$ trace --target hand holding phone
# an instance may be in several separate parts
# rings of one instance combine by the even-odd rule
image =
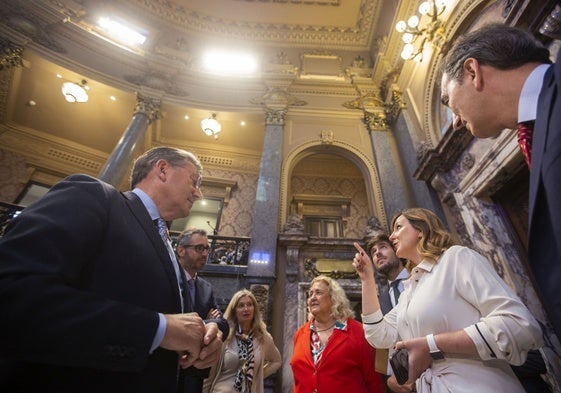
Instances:
[[[402,348],[393,353],[393,354],[390,358],[390,364],[394,374],[398,383],[398,384],[402,385],[406,383],[408,379],[408,351],[404,348]]]

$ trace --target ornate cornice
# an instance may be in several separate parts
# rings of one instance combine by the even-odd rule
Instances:
[[[20,46],[13,43],[8,40],[0,39],[0,71],[2,71],[14,67],[22,66],[23,62],[22,58],[23,48]]]
[[[355,26],[350,27],[284,24],[262,23],[234,20],[214,15],[203,14],[180,4],[165,0],[129,0],[133,3],[159,18],[163,18],[183,30],[195,31],[200,34],[208,34],[219,35],[229,39],[242,39],[271,44],[282,44],[293,43],[301,45],[306,44],[316,46],[318,41],[323,42],[328,42],[329,46],[343,48],[363,47],[367,49],[370,43],[372,23],[377,11],[376,6],[380,7],[379,2],[361,0],[360,7]]]

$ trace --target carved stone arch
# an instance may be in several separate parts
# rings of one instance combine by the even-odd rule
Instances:
[[[433,51],[431,56],[428,60],[430,64],[426,77],[426,88],[424,92],[424,118],[422,123],[425,134],[425,140],[432,146],[436,146],[442,137],[440,126],[440,111],[441,107],[440,98],[440,69],[443,57],[446,53],[447,49],[454,41],[457,36],[464,33],[465,31],[481,13],[482,9],[489,5],[489,0],[469,0],[460,2],[453,11],[445,25],[445,33],[447,40],[444,46],[443,50]]]
[[[289,181],[293,168],[303,159],[313,154],[319,153],[326,154],[335,154],[347,159],[355,164],[364,177],[366,190],[370,212],[368,215],[374,215],[382,222],[387,222],[387,220],[378,173],[372,160],[361,151],[355,147],[347,143],[340,141],[335,140],[327,146],[320,141],[309,141],[298,146],[289,153],[283,161],[281,171],[280,192],[279,223],[283,223],[287,220],[289,211],[288,190]]]

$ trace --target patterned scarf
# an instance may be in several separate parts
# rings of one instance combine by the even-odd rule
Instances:
[[[235,377],[234,388],[237,393],[250,393],[252,384],[254,368],[253,336],[254,337],[252,330],[248,335],[242,333],[239,325],[235,334],[238,344],[239,366]]]
[[[315,365],[317,366],[321,360],[322,354],[327,344],[328,343],[322,344],[319,336],[317,328],[315,326],[315,320],[310,324],[311,338],[310,344],[312,356]],[[336,320],[334,327],[333,325],[334,330],[338,330],[347,331],[347,321]]]

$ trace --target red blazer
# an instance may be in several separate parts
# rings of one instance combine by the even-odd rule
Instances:
[[[311,336],[310,321],[303,325],[295,334],[293,355],[290,363],[294,378],[294,393],[338,393],[342,392],[363,393],[371,393],[384,392],[384,387],[379,373],[375,372],[375,350],[366,340],[362,325],[354,319],[348,319],[346,332],[335,328],[324,350],[318,366],[314,364],[310,347]]]

